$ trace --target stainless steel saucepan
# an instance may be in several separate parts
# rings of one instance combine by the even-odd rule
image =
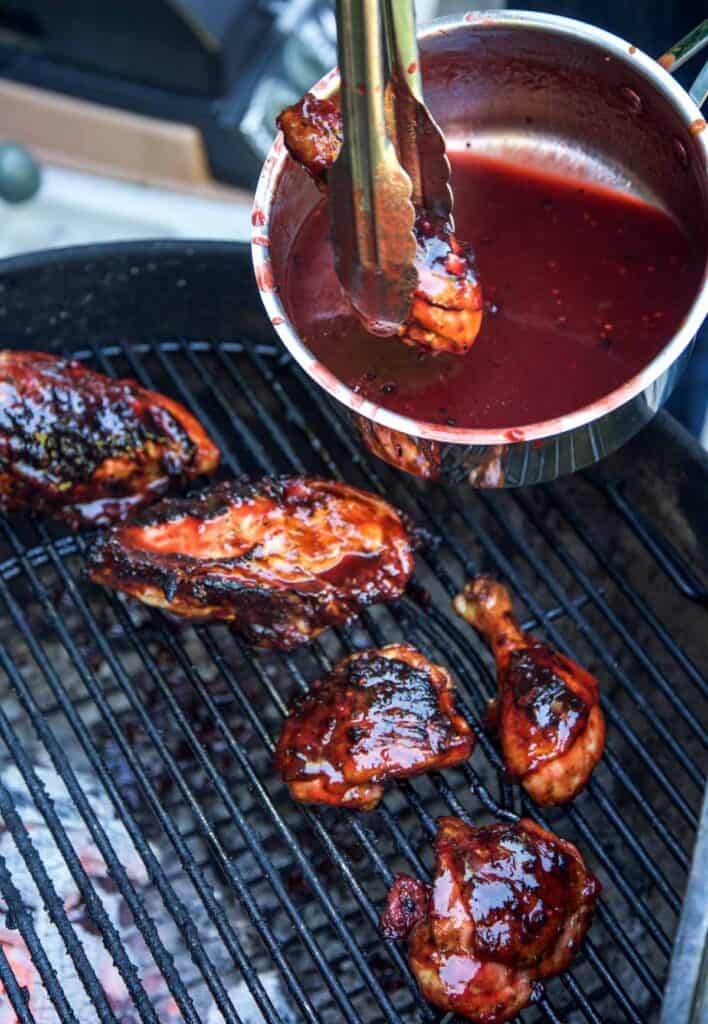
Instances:
[[[437,20],[419,34],[426,99],[449,142],[468,143],[473,150],[527,164],[570,169],[573,174],[633,191],[668,209],[708,258],[708,131],[697,104],[704,100],[697,81],[695,99],[681,88],[662,65],[622,39],[581,22],[545,14],[507,11]],[[253,216],[253,263],[262,300],[280,339],[302,367],[331,396],[352,412],[363,442],[385,460],[420,476],[489,487],[517,486],[550,480],[596,462],[633,436],[667,400],[688,359],[694,338],[708,311],[708,282],[706,276],[681,326],[656,357],[617,390],[568,415],[511,429],[463,429],[416,421],[364,400],[322,366],[301,340],[285,306],[281,287],[294,237],[320,197],[314,185],[288,155],[279,134],[264,165],[258,185]],[[330,97],[337,92],[338,78],[334,70],[313,87],[316,95]],[[681,47],[670,52],[680,58]]]

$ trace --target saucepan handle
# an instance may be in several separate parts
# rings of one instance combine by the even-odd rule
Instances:
[[[681,39],[659,58],[659,63],[668,71],[672,73],[697,54],[704,46],[708,45],[708,17]],[[700,108],[708,96],[708,63],[705,63],[689,91],[689,95]]]
[[[689,90],[689,94],[698,107],[702,107],[708,97],[708,62],[706,62]]]

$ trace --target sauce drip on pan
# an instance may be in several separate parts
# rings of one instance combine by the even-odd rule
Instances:
[[[465,152],[451,152],[457,234],[473,242],[485,298],[485,315],[479,336],[467,355],[434,355],[403,346],[395,340],[368,335],[354,315],[336,277],[329,240],[326,200],[313,212],[296,239],[289,263],[285,301],[308,348],[340,379],[377,404],[415,419],[462,427],[511,428],[570,413],[616,389],[648,363],[678,328],[701,280],[702,260],[676,223],[662,211],[637,198],[591,183],[521,168]]]

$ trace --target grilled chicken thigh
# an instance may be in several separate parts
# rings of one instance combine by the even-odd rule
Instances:
[[[489,577],[477,577],[455,598],[454,608],[486,638],[496,659],[499,694],[493,713],[504,759],[510,776],[519,781],[538,804],[561,804],[573,799],[585,786],[604,749],[605,724],[599,701],[597,680],[565,655],[521,631],[513,616],[510,597],[505,587]]]
[[[351,655],[313,685],[309,693],[298,700],[286,719],[275,755],[276,770],[287,783],[293,798],[306,803],[320,803],[368,810],[379,804],[387,779],[407,777],[454,765],[468,758],[475,743],[470,728],[456,710],[452,679],[445,669],[431,663],[413,647],[400,643]]]
[[[473,343],[481,326],[482,314],[482,294],[475,267],[472,249],[455,238],[450,223],[433,223],[425,210],[418,212],[415,228],[417,243],[416,266],[419,278],[409,317],[399,330],[400,339],[410,345],[422,347],[436,353],[445,352],[464,354]],[[278,127],[282,130],[286,146],[293,159],[308,171],[322,191],[326,191],[327,170],[339,155],[342,139],[341,113],[335,104],[308,93],[297,103],[283,111],[277,119]]]
[[[124,518],[129,512],[158,498],[172,485],[215,471],[220,453],[196,419],[183,406],[165,396],[140,387],[133,381],[112,379],[86,368],[81,363],[37,351],[0,351],[0,510],[9,511],[20,509],[40,510],[65,519],[73,528],[83,523],[106,523]]]
[[[92,579],[185,618],[227,621],[252,644],[287,649],[310,641],[328,626],[346,621],[363,606],[400,597],[414,567],[409,537],[397,511],[377,496],[340,483],[313,478],[281,477],[252,481],[247,478],[217,484],[184,499],[165,500],[102,537],[91,552],[89,564]]]
[[[453,816],[439,819],[433,887],[401,875],[395,881],[381,922],[385,936],[403,938],[410,930],[409,963],[425,998],[437,1006],[483,1024],[499,1024],[510,1019],[540,993],[539,982],[569,967],[589,927],[600,888],[598,881],[586,869],[577,848],[528,819],[473,828]]]

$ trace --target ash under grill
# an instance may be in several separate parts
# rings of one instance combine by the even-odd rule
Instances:
[[[0,898],[0,978],[8,999],[0,999],[0,1022],[185,1022],[409,1024],[441,1018],[420,1000],[401,947],[381,940],[376,922],[395,871],[424,875],[430,868],[435,818],[451,811],[477,824],[509,811],[534,816],[577,845],[604,888],[595,924],[571,972],[548,983],[545,1001],[523,1013],[524,1022],[642,1022],[656,1020],[700,813],[707,732],[699,719],[708,686],[699,669],[705,651],[706,607],[680,591],[676,566],[644,543],[623,495],[578,476],[538,490],[489,494],[424,486],[361,453],[336,412],[279,348],[245,342],[181,342],[108,347],[80,354],[95,368],[173,394],[196,413],[224,452],[222,474],[309,471],[383,492],[435,538],[418,558],[414,587],[398,605],[369,611],[349,630],[330,630],[313,646],[289,656],[251,650],[221,626],[185,626],[92,585],[81,575],[89,534],[69,536],[53,522],[0,521]],[[465,768],[392,785],[378,810],[364,815],[297,806],[271,771],[272,752],[288,702],[346,652],[405,639],[450,668],[458,681],[458,700],[477,732],[478,748]],[[451,612],[450,601],[467,577],[483,569],[507,580],[524,623],[593,671],[600,678],[609,732],[605,755],[586,792],[568,808],[539,812],[520,790],[506,786],[498,757],[481,727],[486,701],[495,692],[493,665],[480,639]]]

